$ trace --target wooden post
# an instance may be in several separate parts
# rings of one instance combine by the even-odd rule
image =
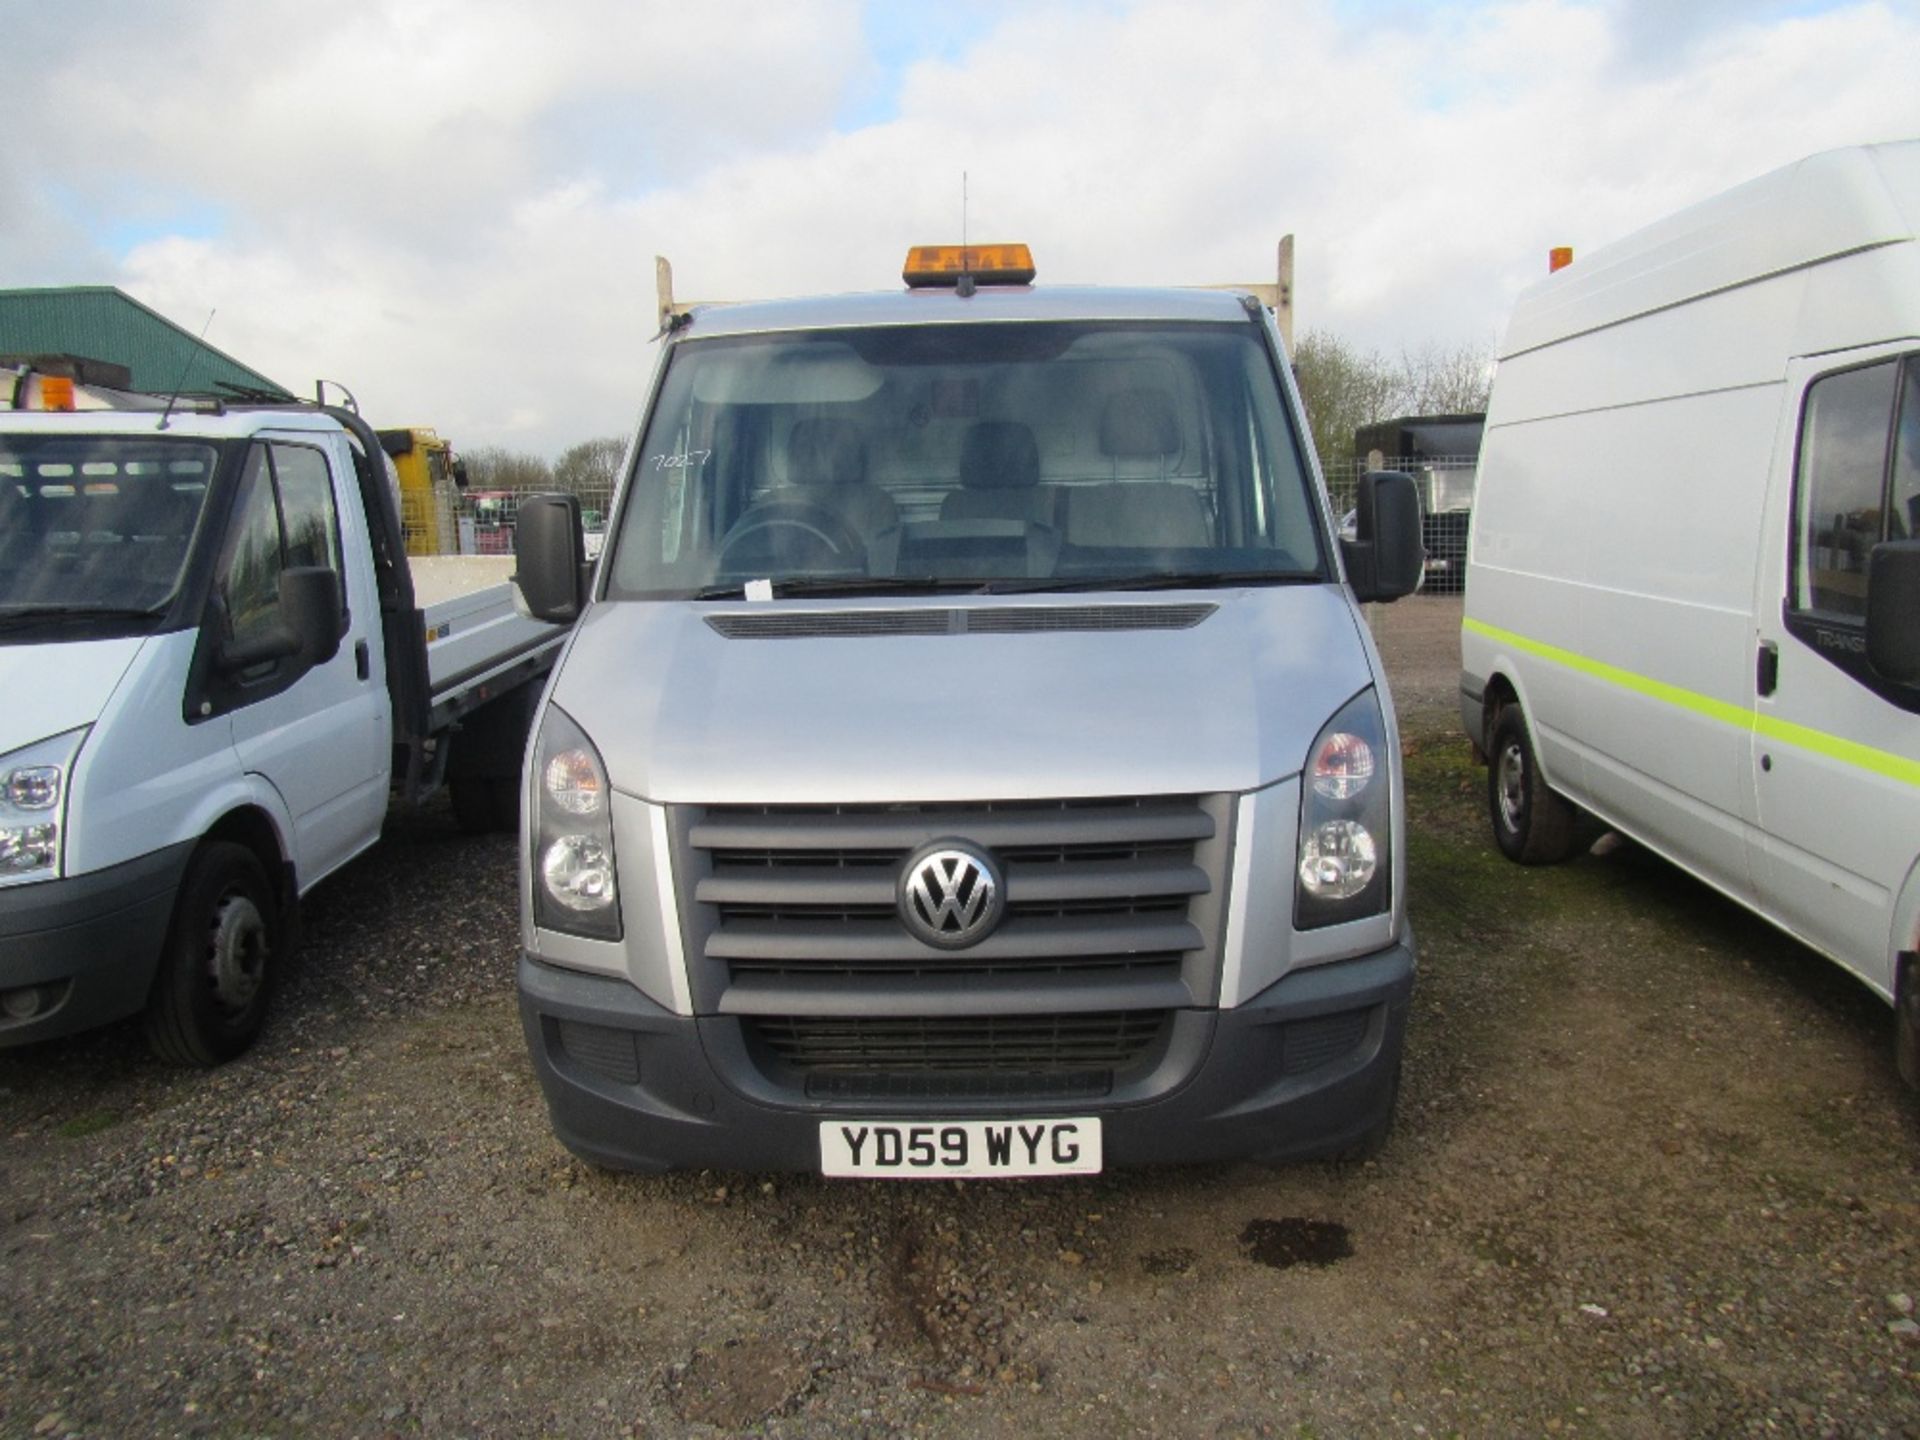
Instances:
[[[1290,233],[1282,237],[1278,244],[1275,316],[1287,352],[1290,357],[1294,350],[1293,301],[1294,259],[1294,236]]]
[[[655,256],[658,311],[657,318],[658,329],[663,332],[667,329],[674,316],[672,273],[669,261],[663,256]]]

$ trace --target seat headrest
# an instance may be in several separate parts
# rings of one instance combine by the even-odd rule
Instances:
[[[1039,478],[1039,458],[1036,440],[1030,427],[1018,421],[979,421],[972,426],[964,440],[960,460],[961,485],[968,489],[1027,489],[1037,485]]]
[[[852,421],[836,418],[805,418],[794,422],[788,438],[788,482],[795,485],[842,485],[863,483],[866,475],[866,448],[858,426]]]
[[[1132,389],[1115,393],[1106,403],[1100,426],[1100,446],[1103,454],[1112,457],[1162,457],[1175,454],[1180,448],[1180,428],[1172,402],[1163,391]]]

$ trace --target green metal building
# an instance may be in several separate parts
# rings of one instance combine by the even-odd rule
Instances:
[[[283,386],[220,351],[133,298],[110,286],[0,290],[0,356],[67,355],[111,362],[130,369],[133,389],[164,394],[292,398]]]

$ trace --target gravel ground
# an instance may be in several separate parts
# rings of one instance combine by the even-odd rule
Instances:
[[[214,1074],[163,1070],[124,1028],[0,1057],[0,1435],[863,1435],[1920,1435],[1920,1109],[1893,1076],[1890,1013],[1839,972],[1630,845],[1545,872],[1511,868],[1490,848],[1476,770],[1455,730],[1458,601],[1419,598],[1377,611],[1374,623],[1400,699],[1410,773],[1412,905],[1423,957],[1399,1128],[1383,1156],[1363,1166],[1214,1167],[1115,1174],[1088,1181],[884,1187],[733,1175],[609,1176],[576,1163],[551,1138],[517,1030],[512,844],[460,836],[442,809],[394,817],[387,842],[311,897],[304,948],[258,1049]]]

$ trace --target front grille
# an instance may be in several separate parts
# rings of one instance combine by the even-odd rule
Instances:
[[[749,1024],[751,1034],[782,1062],[804,1071],[865,1075],[1079,1075],[1122,1068],[1140,1059],[1161,1035],[1168,1018],[1165,1012],[1126,1011],[1064,1015],[1014,1015],[858,1018],[802,1016],[761,1017]]]
[[[733,974],[937,973],[948,977],[1026,970],[1037,973],[1089,968],[1177,969],[1208,941],[1189,913],[1194,901],[1215,888],[1195,849],[1216,834],[1215,818],[1198,797],[1149,799],[832,807],[714,807],[695,818],[689,840],[702,865],[693,891],[709,922],[700,949]],[[931,840],[965,839],[993,851],[1004,872],[1007,908],[997,932],[965,951],[934,952],[907,932],[895,908],[901,871],[911,854]]]
[[[1221,796],[841,806],[722,806],[676,812],[676,873],[695,901],[682,913],[697,1006],[738,1020],[752,1061],[771,1085],[826,1101],[1056,1099],[1108,1096],[1122,1076],[1140,1078],[1167,1056],[1174,1012],[1213,1004],[1231,802]],[[1006,913],[990,936],[962,950],[935,950],[906,929],[896,905],[902,873],[912,855],[937,839],[969,842],[993,854],[1005,884]]]

